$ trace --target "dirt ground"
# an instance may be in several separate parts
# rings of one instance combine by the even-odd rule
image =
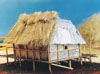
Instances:
[[[33,72],[31,62],[22,62],[22,67],[20,68],[18,63],[14,64],[15,63],[11,63],[8,65],[4,64],[0,64],[0,72],[2,73],[3,72],[5,74],[50,74],[48,70],[48,65],[43,63],[36,63],[36,72]],[[86,62],[88,63],[85,63],[81,66],[79,62],[77,62],[73,61],[72,63],[74,70],[68,70],[56,67],[52,66],[52,74],[97,74],[95,73],[100,74],[100,64],[94,63],[93,64]],[[62,63],[63,65],[67,65],[68,64]]]
[[[6,63],[6,58],[4,57],[0,57],[0,74],[50,74],[48,68],[48,64],[40,63],[36,63],[36,72],[33,72],[32,67],[32,62],[28,62],[24,61],[22,62],[22,66],[20,69],[18,61],[16,64],[13,62],[15,60],[11,58],[9,58],[9,62],[10,62],[8,66]],[[92,62],[94,63],[90,63],[89,64],[88,59],[86,63],[84,62],[82,66],[80,63],[81,62],[72,61],[72,68],[73,66],[74,70],[68,70],[52,66],[52,74],[100,74],[100,50],[92,50],[92,54],[97,54],[98,57],[96,57],[92,58]],[[3,55],[6,54],[4,50],[2,51],[0,51],[0,55],[3,54]],[[9,54],[12,54],[13,53],[12,50],[9,50]],[[89,53],[89,50],[85,51],[83,51],[81,52]],[[67,64],[62,62],[62,65],[66,65],[67,67],[68,63]]]

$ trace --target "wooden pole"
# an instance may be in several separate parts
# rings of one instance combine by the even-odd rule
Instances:
[[[33,64],[33,70],[35,73],[35,60],[34,62],[35,56],[34,58],[35,53],[33,52],[35,52],[33,48],[32,50],[32,54]]]
[[[84,58],[84,62],[86,63],[86,58]]]
[[[82,57],[81,49],[81,45],[79,44],[78,43],[79,49],[79,55],[81,66],[83,64]]]
[[[49,72],[52,73],[50,60],[50,44],[48,47],[48,55],[49,67]]]
[[[50,73],[52,73],[51,66],[50,62],[49,64],[49,69]]]
[[[39,52],[38,56],[39,62],[40,60],[40,50],[38,48],[38,54]]]
[[[8,60],[8,48],[6,46],[6,52],[7,64],[7,66],[9,61]]]
[[[35,52],[33,48],[32,50],[32,58],[34,61],[35,57],[34,55],[35,55],[34,51]]]
[[[92,49],[91,45],[92,46],[90,42],[90,45],[89,54],[91,54],[91,49]]]
[[[13,45],[13,46],[14,58],[16,64],[16,49],[14,44]]]
[[[33,70],[35,73],[35,61],[33,61]]]
[[[51,64],[51,65],[59,67],[66,69],[74,70],[73,69],[73,68],[68,67],[56,64]]]
[[[89,54],[91,55],[91,54],[92,44],[90,42],[90,47]],[[90,57],[89,61],[92,63],[92,59],[91,56]]]
[[[19,47],[19,63],[21,69],[21,49]]]
[[[81,46],[82,45],[78,44],[79,50],[79,57],[81,57]]]
[[[70,49],[70,45],[68,43],[68,51],[69,63],[69,67],[72,68],[71,64],[71,60]]]
[[[59,44],[57,44],[57,59],[58,63],[60,59],[59,52]]]
[[[27,45],[24,45],[25,51],[26,51],[26,55],[25,56],[27,60],[28,57],[28,49]]]
[[[28,49],[27,45],[24,45],[25,52],[26,54],[25,53],[25,58],[28,59]],[[25,60],[25,65],[26,65],[25,69],[27,70],[27,60]]]
[[[86,49],[84,44],[83,48],[84,48],[84,53],[86,53],[86,50],[85,49]]]

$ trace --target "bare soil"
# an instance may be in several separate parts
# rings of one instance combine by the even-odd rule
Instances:
[[[11,58],[9,60],[10,62],[8,66],[6,63],[6,58],[4,57],[0,57],[0,74],[50,74],[49,70],[48,69],[48,64],[40,63],[36,63],[36,72],[33,72],[32,67],[32,62],[23,61],[22,63],[22,67],[20,69],[18,61],[16,64],[13,62],[15,60]],[[80,63],[81,62],[72,61],[72,68],[73,66],[74,70],[68,70],[52,66],[52,74],[100,74],[100,50],[94,50],[93,49],[92,54],[97,54],[98,57],[96,57],[92,58],[93,63],[89,63],[87,59],[87,62],[86,63],[84,62],[82,66]],[[68,63],[63,63],[63,62],[60,64],[68,66]],[[5,54],[5,51],[0,51],[0,54]],[[9,54],[12,54],[12,52],[10,49]],[[89,50],[86,50],[88,51],[84,51],[87,53],[89,53]]]
[[[48,70],[48,64],[40,63],[36,63],[36,72],[33,72],[32,67],[32,62],[28,62],[24,61],[22,62],[22,66],[20,69],[18,62],[15,64],[16,63],[11,63],[8,65],[4,64],[0,64],[0,71],[1,73],[4,72],[4,74],[50,74]],[[72,63],[74,70],[68,70],[56,67],[52,66],[52,74],[97,74],[95,73],[100,74],[100,64],[95,63],[91,64],[93,63],[88,63],[88,62],[83,64],[81,67],[80,62],[77,62],[73,61]],[[66,65],[66,66],[69,64],[63,63],[62,64],[62,65]]]

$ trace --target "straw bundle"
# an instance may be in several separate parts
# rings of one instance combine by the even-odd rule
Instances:
[[[94,44],[98,45],[99,44],[100,46],[100,12],[99,14],[95,14],[88,19],[85,23],[81,24],[81,27],[80,25],[79,30],[82,35],[88,44],[92,44],[96,45]]]
[[[33,14],[29,15],[24,14],[20,15],[19,19],[18,21],[9,33],[5,40],[5,43],[15,43],[17,45],[21,45],[19,44],[24,45],[28,45],[28,46],[30,49],[35,48],[37,48],[43,46],[49,45],[53,39],[54,35],[56,30],[58,17],[57,12],[51,11],[53,12],[44,12],[46,13],[37,12]]]

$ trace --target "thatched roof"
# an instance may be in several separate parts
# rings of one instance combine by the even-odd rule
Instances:
[[[21,44],[26,45],[28,45],[29,48],[40,47],[44,45],[49,45],[51,42],[54,36],[56,29],[57,24],[58,16],[57,12],[51,11],[53,12],[48,12],[40,13],[42,12],[37,12],[33,14],[28,15],[26,14],[21,14],[18,21],[14,26],[11,31],[10,31],[8,35],[5,39],[5,43],[13,43],[17,45]]]

